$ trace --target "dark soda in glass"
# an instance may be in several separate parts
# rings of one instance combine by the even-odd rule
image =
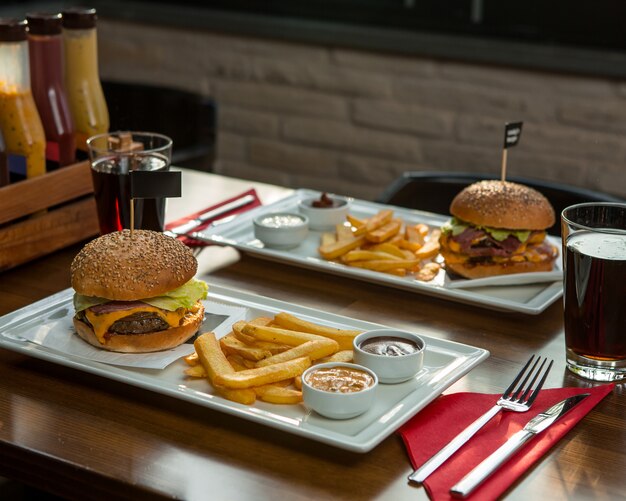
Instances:
[[[626,359],[626,233],[610,234],[582,231],[569,236],[566,245],[564,294],[566,347],[577,355],[600,361],[617,361]]]
[[[134,170],[146,170],[155,171],[168,170],[168,159],[163,155],[155,153],[132,156],[125,155],[104,157],[92,162],[91,169],[101,234],[104,234],[130,228],[130,178],[129,171]],[[164,231],[165,199],[136,199],[134,211],[134,228],[158,231]]]

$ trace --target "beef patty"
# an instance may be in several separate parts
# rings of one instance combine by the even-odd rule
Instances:
[[[162,319],[153,313],[147,312],[139,312],[123,318],[113,323],[109,330],[111,332],[122,334],[140,334],[148,332],[152,332],[169,329],[169,325]]]

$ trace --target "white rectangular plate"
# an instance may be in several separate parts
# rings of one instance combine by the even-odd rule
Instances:
[[[311,230],[305,241],[299,246],[288,250],[267,248],[254,236],[253,219],[261,214],[282,211],[298,211],[298,203],[301,199],[319,196],[319,192],[307,190],[297,190],[294,194],[270,205],[256,208],[237,217],[234,221],[205,230],[200,234],[207,241],[222,245],[229,245],[258,257],[367,281],[496,310],[533,314],[539,314],[562,295],[562,272],[558,258],[554,272],[515,274],[476,280],[452,279],[443,270],[432,282],[421,282],[409,276],[403,277],[352,267],[336,262],[324,260],[318,253],[321,232]],[[397,207],[392,207],[396,215],[411,223],[423,223],[439,228],[450,217]],[[359,218],[366,218],[389,206],[360,200],[351,199],[350,213]],[[550,237],[553,243],[560,249],[560,239]]]
[[[341,448],[362,453],[371,450],[456,381],[489,356],[487,350],[422,335],[427,345],[423,370],[412,380],[397,385],[381,385],[375,406],[359,417],[340,421],[328,419],[307,410],[304,405],[278,405],[260,402],[248,407],[216,396],[206,380],[193,380],[184,376],[185,363],[182,359],[161,370],[148,370],[109,365],[69,355],[22,340],[23,333],[34,329],[43,332],[65,332],[72,329],[72,290],[68,289],[0,318],[0,347],[163,394]],[[247,308],[250,319],[260,316],[272,316],[281,310],[311,321],[339,328],[368,330],[382,326],[221,287],[211,286],[209,300]]]

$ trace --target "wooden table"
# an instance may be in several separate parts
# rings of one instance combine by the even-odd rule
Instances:
[[[395,433],[368,454],[351,453],[181,401],[0,349],[0,475],[36,485],[47,491],[73,499],[143,499],[163,497],[194,500],[223,499],[358,499],[405,500],[426,499],[424,489],[408,485],[406,478],[412,468],[400,439]],[[487,348],[492,356],[447,391],[500,392],[531,353],[539,353],[557,360],[545,387],[588,385],[565,369],[561,300],[537,316],[500,313],[374,285],[242,256],[240,260],[211,273],[210,282],[344,315],[403,328],[421,329],[429,335]],[[626,487],[626,398],[622,384],[507,492],[507,499],[614,499],[622,497]],[[76,246],[0,275],[0,315],[69,287],[69,264],[80,246]],[[265,204],[288,194],[290,190],[207,174],[184,171],[184,199],[169,201],[168,216],[170,220],[255,186]]]

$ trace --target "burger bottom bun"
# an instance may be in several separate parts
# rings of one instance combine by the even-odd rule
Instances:
[[[503,275],[522,273],[535,272],[552,271],[553,267],[553,258],[538,262],[527,261],[517,262],[511,261],[504,263],[450,263],[446,262],[445,266],[447,270],[469,279],[475,279]]]
[[[204,307],[200,307],[197,312],[193,314],[189,313],[183,318],[183,322],[180,326],[154,332],[141,334],[121,334],[109,332],[104,344],[100,343],[90,325],[74,317],[73,321],[76,332],[83,340],[98,348],[110,351],[126,353],[143,353],[167,350],[180,345],[192,337],[198,330],[204,318]]]

